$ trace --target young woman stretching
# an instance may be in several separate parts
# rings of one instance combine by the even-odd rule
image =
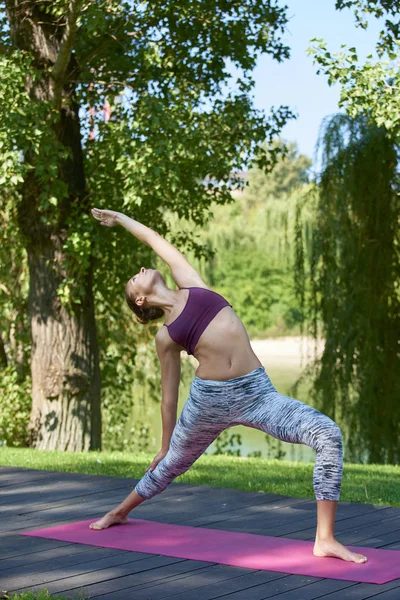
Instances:
[[[187,471],[224,429],[239,424],[259,429],[276,438],[288,442],[305,444],[316,450],[313,483],[317,504],[317,526],[314,555],[319,557],[332,556],[362,564],[367,558],[348,549],[334,538],[334,523],[340,492],[343,467],[341,429],[330,418],[305,403],[278,393],[251,347],[246,330],[230,304],[221,296],[208,288],[198,273],[175,247],[153,230],[121,213],[108,210],[92,209],[92,214],[104,226],[121,225],[142,242],[151,247],[170,268],[178,290],[169,289],[160,271],[144,268],[127,282],[125,290],[127,303],[142,324],[163,317],[166,321],[155,336],[156,348],[161,365],[162,383],[162,448],[133,491],[121,504],[98,521],[90,524],[90,529],[100,529],[126,522],[129,514],[139,504],[161,492],[177,477]],[[177,422],[178,391],[180,378],[180,354],[183,349],[195,356],[199,363],[187,400]]]

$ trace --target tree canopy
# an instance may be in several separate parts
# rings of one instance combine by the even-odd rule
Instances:
[[[108,407],[121,396],[120,391],[133,376],[130,368],[135,352],[135,339],[148,333],[136,331],[129,312],[124,312],[124,282],[146,261],[154,260],[152,252],[122,231],[104,231],[88,214],[92,205],[122,211],[167,236],[166,211],[171,211],[200,225],[208,218],[210,202],[230,203],[230,188],[241,185],[232,173],[253,162],[266,169],[275,161],[279,148],[268,151],[261,144],[272,140],[292,113],[287,107],[277,107],[268,115],[254,108],[251,94],[254,84],[251,73],[259,54],[264,51],[280,62],[290,55],[282,37],[287,23],[286,8],[273,0],[230,2],[217,0],[136,2],[65,0],[40,1],[32,0],[4,0],[0,26],[0,75],[3,87],[0,115],[0,181],[2,185],[1,218],[7,232],[3,239],[7,260],[0,266],[3,284],[1,321],[3,360],[12,369],[18,359],[11,342],[13,325],[21,311],[26,317],[21,333],[31,331],[31,340],[21,337],[19,362],[31,369],[33,403],[30,426],[30,443],[46,448],[81,449],[100,448],[100,369],[102,374],[103,400]],[[194,249],[199,256],[205,251],[201,243],[178,232],[171,240],[183,250]],[[107,119],[102,108],[109,105]]]
[[[315,405],[341,425],[346,435],[347,460],[355,462],[397,463],[400,455],[400,411],[397,399],[400,393],[400,364],[399,343],[400,321],[400,298],[398,286],[400,279],[400,249],[398,237],[400,213],[397,147],[384,128],[371,124],[368,118],[337,115],[325,121],[321,136],[322,170],[317,189],[317,211],[313,230],[312,251],[310,267],[311,293],[309,300],[311,330],[316,338],[321,337],[326,341],[323,355],[312,367],[314,378],[313,395]]]

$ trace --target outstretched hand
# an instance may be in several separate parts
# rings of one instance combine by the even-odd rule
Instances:
[[[165,457],[168,451],[164,450],[160,450],[158,454],[154,457],[153,461],[146,471],[153,471],[161,460]]]
[[[95,219],[99,220],[101,225],[110,227],[114,226],[118,224],[117,217],[122,214],[116,211],[93,208],[91,210],[92,214]]]

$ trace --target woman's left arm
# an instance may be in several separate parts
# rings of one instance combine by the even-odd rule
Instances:
[[[170,267],[173,278],[179,287],[187,285],[190,283],[205,285],[199,274],[179,250],[159,234],[150,228],[135,220],[121,213],[108,210],[92,209],[93,216],[100,221],[100,224],[108,226],[121,225],[138,239],[152,248],[165,263]]]
[[[121,225],[141,241],[150,246],[158,255],[162,260],[168,264],[171,269],[176,265],[180,264],[181,268],[186,267],[194,272],[193,268],[181,252],[174,246],[159,234],[155,231],[123,214],[119,213],[117,217],[117,223]]]
[[[156,232],[135,220],[128,217],[122,213],[116,211],[93,208],[91,210],[93,217],[99,221],[101,225],[111,227],[118,225],[124,226],[127,230],[144,243],[150,246],[149,239],[156,234]]]

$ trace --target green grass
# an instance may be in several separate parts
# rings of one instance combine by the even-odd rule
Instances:
[[[9,595],[6,593],[2,594],[0,590],[0,600],[69,600],[66,596],[54,595],[50,595],[47,588],[37,592],[28,592],[16,593]],[[89,598],[89,596],[82,595],[78,593],[75,597],[78,600],[84,600],[85,598]]]
[[[271,493],[310,499],[314,498],[312,479],[314,462],[307,463],[255,458],[202,455],[187,472],[176,479],[176,483],[181,483],[238,489],[247,491]],[[0,447],[0,466],[11,466],[62,472],[77,472],[91,474],[140,479],[154,458],[154,454],[137,453],[133,454],[118,452],[97,452],[79,453]],[[400,473],[400,465],[366,465],[345,463],[344,468],[340,501],[359,502],[380,505],[400,506],[400,488],[398,484]]]
[[[204,455],[185,473],[174,481],[182,483],[239,489],[247,491],[271,493],[310,499],[314,498],[312,483],[313,463],[294,462],[261,458],[248,458]],[[0,447],[0,466],[10,466],[62,472],[74,472],[140,479],[155,455],[140,453],[134,455],[118,452],[100,452],[78,453]],[[350,501],[382,505],[400,506],[400,488],[398,484],[400,473],[400,466],[384,465],[366,465],[345,463],[341,491],[341,501]],[[2,596],[0,590],[0,600],[66,600],[64,596],[51,596],[46,589],[38,593],[32,592]],[[78,594],[75,598],[85,598]]]

